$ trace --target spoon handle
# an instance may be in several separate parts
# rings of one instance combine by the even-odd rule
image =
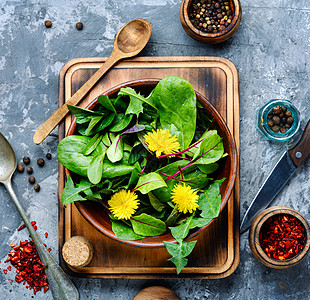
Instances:
[[[113,67],[114,64],[123,58],[117,51],[112,51],[111,55],[108,58],[105,62],[90,78],[72,97],[67,100],[65,104],[57,109],[38,129],[34,135],[33,138],[34,143],[39,144],[49,135],[52,131],[64,118],[69,112],[67,104],[72,105],[77,105],[85,96],[91,89],[108,70]]]
[[[10,178],[8,181],[4,182],[4,184],[14,203],[23,221],[26,226],[35,245],[40,258],[43,264],[47,265],[47,268],[45,270],[48,280],[50,289],[52,293],[55,300],[79,300],[79,292],[70,279],[60,267],[51,254],[49,253],[31,224],[13,189]]]

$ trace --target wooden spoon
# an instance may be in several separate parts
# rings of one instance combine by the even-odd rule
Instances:
[[[77,105],[105,73],[115,65],[119,60],[137,55],[146,45],[151,35],[152,29],[151,25],[147,20],[141,19],[135,19],[123,26],[116,35],[115,38],[113,51],[106,61],[78,91],[61,107],[56,110],[38,129],[34,135],[33,138],[34,143],[38,144],[42,142],[49,134],[63,119],[69,111],[67,105]]]

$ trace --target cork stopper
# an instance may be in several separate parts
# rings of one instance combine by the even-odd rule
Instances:
[[[73,267],[83,267],[89,264],[92,259],[93,255],[93,247],[91,244],[85,237],[81,236],[73,236],[65,243],[62,249],[62,252],[63,258],[67,264]]]

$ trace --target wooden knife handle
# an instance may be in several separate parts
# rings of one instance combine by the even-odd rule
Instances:
[[[304,131],[302,136],[300,140],[295,147],[289,150],[288,153],[293,163],[296,167],[298,167],[309,157],[310,153],[310,120],[309,120]]]

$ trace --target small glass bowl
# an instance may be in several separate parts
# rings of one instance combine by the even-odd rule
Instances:
[[[300,114],[296,107],[288,100],[274,99],[268,102],[268,103],[258,110],[257,115],[257,125],[259,130],[267,139],[275,141],[287,141],[293,137],[298,131],[300,127]],[[292,116],[294,119],[292,126],[288,129],[286,133],[274,132],[268,124],[268,114],[275,106],[284,106],[292,112]]]
[[[257,259],[263,264],[268,267],[276,269],[285,269],[296,265],[306,257],[309,251],[310,241],[310,228],[309,224],[306,219],[301,213],[294,209],[290,207],[280,206],[275,206],[267,209],[258,214],[254,220],[250,228],[249,235],[249,242],[251,250],[256,259]],[[284,260],[280,260],[274,259],[268,256],[264,251],[260,243],[260,233],[263,226],[266,221],[271,217],[284,214],[297,219],[301,223],[305,230],[306,238],[304,246],[302,250],[297,254],[291,258]]]

